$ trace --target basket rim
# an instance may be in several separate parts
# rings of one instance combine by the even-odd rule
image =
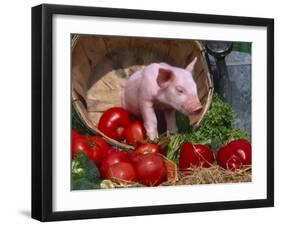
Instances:
[[[86,123],[78,108],[78,103],[81,103],[83,105],[82,101],[80,99],[75,90],[71,87],[71,102],[79,118],[84,125],[85,126],[94,134],[100,135],[101,136],[108,142],[113,145],[115,145],[121,148],[129,150],[133,149],[136,147],[129,145],[125,144],[117,141],[105,135],[105,134],[98,130],[97,126],[93,122],[89,123],[89,122]],[[200,51],[200,52],[202,56],[200,56],[204,59],[204,63],[207,67],[207,81],[208,94],[204,96],[207,97],[205,105],[204,110],[200,117],[195,123],[191,124],[192,127],[195,128],[199,127],[204,118],[205,115],[209,109],[212,99],[214,90],[213,86],[213,82],[211,78],[211,75],[210,70],[206,61],[206,59],[204,55],[205,51],[205,49],[200,42],[201,41],[196,40],[182,39],[178,39],[181,40],[192,41]],[[74,49],[80,37],[85,36],[92,36],[90,35],[86,35],[76,34],[72,37],[71,42],[71,52]],[[103,36],[114,36],[112,35],[100,35]],[[154,38],[152,37],[144,37],[147,38]]]

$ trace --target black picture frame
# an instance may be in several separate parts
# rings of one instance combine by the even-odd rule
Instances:
[[[274,94],[274,19],[259,18],[194,14],[184,13],[123,9],[57,5],[43,4],[32,8],[32,218],[42,221],[50,221],[95,218],[116,217],[142,215],[175,213],[200,211],[221,210],[264,207],[269,207],[274,206]],[[157,206],[150,206],[123,208],[95,209],[91,210],[79,210],[56,212],[52,211],[52,204],[53,200],[52,191],[52,117],[53,105],[52,100],[53,96],[52,89],[53,85],[52,72],[52,19],[54,14],[75,15],[118,18],[126,18],[169,21],[176,21],[217,24],[232,25],[244,25],[251,26],[266,27],[267,31],[267,198],[254,200],[217,202],[186,204],[176,204]]]

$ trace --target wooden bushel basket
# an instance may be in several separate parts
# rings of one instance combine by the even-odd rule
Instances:
[[[199,115],[189,117],[190,124],[195,127],[199,125],[208,109],[211,103],[213,92],[213,85],[210,74],[201,44],[197,41],[189,40],[182,40],[147,38],[106,36],[76,35],[72,40],[72,105],[76,114],[83,124],[91,133],[100,135],[110,143],[126,149],[131,149],[131,146],[118,142],[108,137],[98,130],[97,126],[100,117],[103,112],[113,106],[121,106],[121,92],[125,85],[127,80],[132,73],[153,62],[165,62],[175,66],[184,68],[196,55],[198,59],[193,73],[193,77],[197,84],[199,98],[204,108]]]

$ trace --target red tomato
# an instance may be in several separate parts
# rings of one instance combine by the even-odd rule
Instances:
[[[156,186],[162,183],[166,178],[166,168],[164,162],[161,157],[160,155],[154,154],[147,154],[138,158],[138,159],[135,163],[134,161],[134,166],[136,171],[139,182],[145,185],[150,186]]]
[[[107,150],[109,149],[109,145],[105,142],[105,140],[100,137],[96,136],[88,136],[87,139],[87,141],[89,145],[88,151],[88,155],[89,159],[93,160],[98,165],[100,165],[105,155]]]
[[[76,129],[72,128],[72,139],[74,139],[80,136],[82,136]]]
[[[128,181],[137,181],[137,176],[134,169],[133,165],[127,162],[119,162],[109,167],[106,177],[108,179],[116,178],[117,179]]]
[[[131,145],[136,146],[139,144],[144,143],[146,136],[145,128],[144,128],[143,124],[139,121],[135,121],[131,123],[130,123],[128,127],[125,129],[125,133],[126,143]]]
[[[132,162],[137,161],[138,157],[146,154],[153,153],[157,153],[161,154],[161,150],[158,144],[148,143],[144,143],[146,144],[142,144],[135,148],[129,155],[130,159]]]
[[[214,161],[214,156],[212,151],[207,146],[200,144],[193,145],[192,143],[187,142],[182,145],[179,158],[179,167],[181,170],[185,170],[192,167],[210,167],[211,165]]]
[[[88,145],[86,137],[81,135],[77,136],[78,135],[74,135],[73,137],[72,135],[72,159],[74,159],[77,152],[80,151],[84,152],[87,156],[88,154],[89,145]]]
[[[107,156],[120,151],[117,151],[119,150],[114,147],[110,147],[106,150],[105,155],[104,157],[108,157]]]
[[[129,159],[126,153],[124,152],[115,152],[117,153],[112,153],[112,154],[105,157],[102,162],[100,169],[101,176],[104,178],[106,178],[106,177],[109,167],[117,163],[122,162],[129,162]]]
[[[217,157],[217,161],[220,166],[226,169],[232,170],[236,170],[241,168],[244,165],[251,165],[251,145],[247,140],[241,139],[239,140],[235,140],[223,147],[218,151]]]
[[[128,112],[124,109],[120,107],[113,107],[104,112],[101,117],[99,121],[98,128],[99,130],[109,137],[118,141],[124,140],[125,136],[125,130],[128,125],[129,125],[130,121],[130,117]]]
[[[89,159],[95,161],[96,165],[100,165],[103,158],[107,149],[109,148],[108,144],[101,138],[96,136],[84,136],[79,134],[78,136],[77,134],[72,137],[72,159],[73,159],[78,151],[82,151],[87,155]]]

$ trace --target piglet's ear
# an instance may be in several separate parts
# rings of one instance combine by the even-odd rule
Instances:
[[[188,64],[185,69],[191,73],[193,72],[194,68],[195,65],[197,61],[197,57],[194,57],[194,58],[191,63]]]
[[[164,88],[168,86],[173,79],[174,77],[174,75],[171,70],[160,68],[159,71],[159,73],[157,77],[157,84],[158,84],[160,88]]]

